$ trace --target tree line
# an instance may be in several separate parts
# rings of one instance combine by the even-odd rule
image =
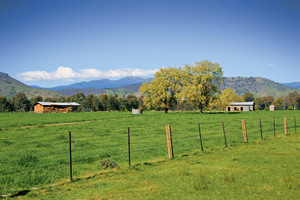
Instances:
[[[38,96],[28,99],[24,92],[19,92],[11,98],[13,99],[9,99],[4,96],[0,96],[0,112],[10,112],[14,111],[19,112],[24,112],[33,111],[34,105],[38,102],[76,102],[80,104],[80,106],[73,109],[78,112],[103,111],[129,111],[136,108],[142,107],[142,97],[138,98],[134,95],[129,95],[126,97],[118,97],[118,95],[112,95],[102,94],[98,96],[96,95],[90,95],[92,94],[86,96],[81,92],[74,95],[69,96],[65,97],[62,96],[58,98],[53,97],[49,97],[43,98],[42,96]]]
[[[142,96],[138,97],[134,95],[129,95],[125,97],[120,97],[117,95],[109,95],[105,94],[97,95],[88,95],[86,96],[82,93],[77,93],[74,95],[59,98],[49,97],[44,98],[40,96],[33,97],[28,99],[26,95],[22,92],[17,93],[12,99],[8,99],[4,96],[0,96],[0,112],[25,111],[32,111],[35,104],[40,101],[49,102],[76,102],[82,104],[74,109],[79,112],[92,111],[131,111],[132,109],[141,108],[151,110],[164,110],[165,114],[170,110],[198,110],[202,113],[205,110],[226,110],[226,106],[231,102],[255,102],[256,110],[268,110],[270,105],[275,105],[276,109],[280,110],[293,109],[300,109],[300,94],[296,91],[291,92],[285,97],[281,97],[275,100],[273,96],[257,97],[256,99],[253,94],[247,91],[243,96],[238,96],[235,91],[229,88],[219,91],[219,87],[223,81],[223,72],[218,63],[213,63],[209,61],[203,61],[190,65],[186,65],[182,68],[173,68],[171,67],[163,68],[156,72],[152,81],[143,83],[140,89]]]
[[[24,112],[33,111],[33,107],[38,101],[53,102],[77,102],[81,104],[81,106],[74,109],[79,112],[90,111],[131,111],[132,109],[141,108],[149,110],[165,110],[163,107],[151,106],[149,109],[144,102],[144,96],[138,97],[134,95],[129,95],[126,97],[120,97],[116,95],[112,95],[102,94],[98,96],[96,95],[89,95],[85,96],[82,92],[71,96],[55,98],[56,97],[48,97],[44,98],[40,96],[33,97],[28,99],[26,95],[22,92],[18,92],[12,99],[9,99],[4,96],[0,96],[0,112]],[[270,105],[275,105],[276,109],[279,110],[296,109],[300,110],[300,94],[296,91],[290,92],[287,96],[276,99],[272,96],[258,97],[256,99],[252,93],[248,92],[241,96],[238,96],[234,90],[227,88],[216,94],[212,103],[205,107],[205,110],[226,110],[226,106],[231,102],[250,102],[254,101],[255,103],[256,110],[268,110]],[[198,108],[186,101],[180,103],[174,100],[173,104],[171,103],[169,108],[172,110],[194,110]]]

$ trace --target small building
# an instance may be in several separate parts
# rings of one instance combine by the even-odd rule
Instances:
[[[270,105],[269,107],[269,111],[275,111],[275,106],[274,105]]]
[[[71,112],[74,106],[75,107],[79,106],[81,105],[75,102],[62,102],[64,103],[58,102],[37,102],[34,106],[34,112],[37,113],[64,113]]]
[[[255,111],[255,103],[253,102],[232,102],[228,107],[227,105],[226,111],[230,111],[228,112],[235,111]]]
[[[132,109],[132,113],[133,115],[138,114],[142,114],[142,109]]]

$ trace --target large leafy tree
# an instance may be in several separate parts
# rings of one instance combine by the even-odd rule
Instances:
[[[274,105],[277,110],[282,110],[283,108],[283,99],[285,98],[281,97],[277,99],[272,103]]]
[[[172,67],[168,67],[166,68],[162,68],[154,74],[154,79],[150,82],[143,83],[142,87],[140,89],[144,96],[143,101],[144,105],[148,108],[154,107],[155,108],[159,108],[163,109],[168,114],[168,110],[177,104],[177,96],[180,91],[181,91],[182,87],[181,82],[182,82],[181,69],[171,68]]]
[[[241,97],[243,97],[245,102],[253,102],[255,99],[254,95],[252,93],[248,92],[247,92]]]
[[[24,92],[19,92],[12,98],[12,102],[15,110],[18,111],[29,111],[31,106],[31,104]]]
[[[8,99],[4,96],[0,96],[0,112],[5,112],[10,111],[12,110],[12,106]]]
[[[213,97],[218,90],[218,86],[222,84],[223,80],[223,72],[221,68],[218,63],[213,63],[209,61],[203,61],[190,65],[186,65],[183,71],[184,73],[183,80],[184,86],[180,94],[180,100],[185,102],[185,100],[193,105],[199,109],[200,113],[202,113],[204,108],[212,101]]]
[[[288,106],[293,106],[294,108],[294,110],[297,106],[297,101],[296,99],[298,95],[299,95],[297,91],[292,91],[294,92],[290,92],[283,100],[283,104],[285,108],[290,107]]]

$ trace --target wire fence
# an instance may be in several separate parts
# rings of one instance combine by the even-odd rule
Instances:
[[[160,123],[152,125],[143,124],[126,127],[105,128],[105,124],[98,128],[94,127],[83,130],[63,130],[59,133],[42,133],[43,137],[39,136],[32,136],[20,138],[13,137],[9,138],[1,137],[0,141],[3,148],[0,154],[0,191],[7,191],[13,187],[28,187],[28,185],[51,183],[69,177],[71,181],[83,173],[99,171],[99,164],[101,160],[108,159],[116,162],[121,167],[128,167],[159,159],[176,158],[176,156],[185,154],[189,152],[202,151],[210,151],[216,148],[222,148],[262,139],[262,140],[281,135],[287,135],[290,133],[295,133],[300,130],[295,117],[289,117],[287,118],[272,118],[264,119],[258,118],[245,121],[247,140],[246,142],[244,138],[244,132],[241,120],[235,120],[225,119],[217,123],[207,123],[203,122],[195,123],[185,123],[171,124],[170,136],[166,136],[167,129],[165,124]],[[168,140],[171,136],[171,149]],[[172,151],[172,157],[170,157],[170,151]]]

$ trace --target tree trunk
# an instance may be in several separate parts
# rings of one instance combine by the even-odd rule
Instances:
[[[168,113],[168,108],[164,108],[165,115],[166,114]]]
[[[199,112],[202,113],[203,113],[203,106],[201,104],[199,107]]]

